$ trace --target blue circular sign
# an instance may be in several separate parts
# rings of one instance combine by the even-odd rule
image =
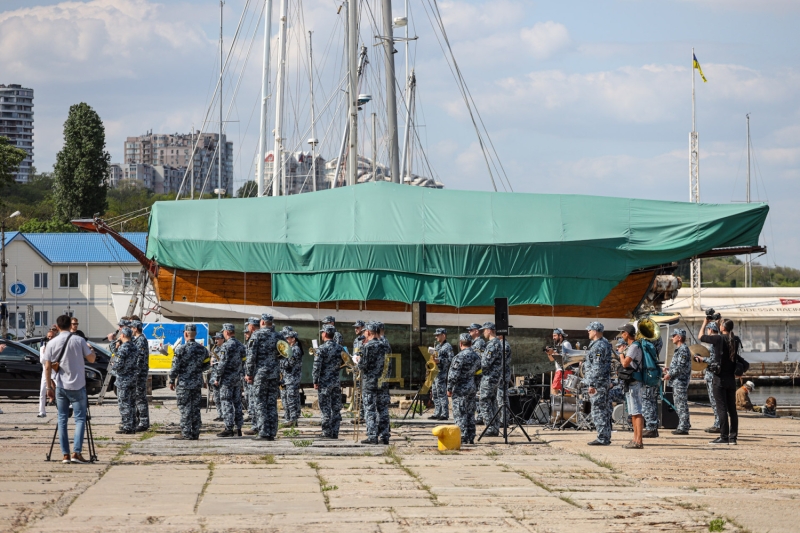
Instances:
[[[12,296],[20,297],[25,295],[27,291],[27,286],[23,283],[18,281],[10,285],[9,291]]]

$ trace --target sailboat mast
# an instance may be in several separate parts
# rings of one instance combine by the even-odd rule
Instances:
[[[279,46],[278,73],[276,83],[276,113],[274,137],[273,162],[273,172],[272,195],[277,196],[285,193],[283,156],[282,137],[282,132],[285,67],[286,58],[287,16],[288,0],[282,0],[280,8],[279,33],[278,48]]]
[[[218,181],[217,195],[220,200],[222,191],[222,180],[223,166],[222,162],[223,150],[223,90],[223,69],[224,65],[223,60],[223,12],[224,0],[220,0],[220,31],[219,54],[220,65],[219,78],[219,136],[217,145]]]
[[[270,62],[270,40],[272,12],[272,0],[265,0],[265,15],[264,38],[262,68],[262,85],[261,104],[259,144],[257,168],[257,194],[259,197],[265,195],[264,170],[264,166],[266,154],[267,136],[267,119],[266,115],[267,111]]]
[[[690,134],[690,202],[696,203],[700,203],[699,170],[699,140],[696,128],[695,99],[695,57],[694,48],[692,48],[692,130]],[[691,259],[690,267],[692,296],[691,299],[691,305],[693,309],[701,309],[701,261],[697,256]]]
[[[750,129],[750,116],[748,112],[746,115],[747,143],[747,163],[746,186],[746,202],[751,204],[751,152]],[[752,259],[751,254],[748,254],[745,259],[745,287],[752,287]]]
[[[316,158],[315,148],[318,141],[315,135],[315,119],[314,96],[314,69],[313,58],[312,35],[312,31],[309,31],[309,63],[310,85],[310,104],[311,126],[311,137],[308,142],[311,146],[312,163],[311,167],[312,183],[312,191],[317,191]]]
[[[404,136],[404,141],[402,153],[403,155],[401,171],[401,177],[404,183],[407,177],[410,184],[411,170],[410,166],[411,160],[411,149],[410,147],[414,97],[416,85],[414,70],[412,69],[407,85],[406,102],[407,109]]]
[[[347,177],[347,185],[351,186],[356,184],[358,161],[357,147],[358,139],[358,38],[359,34],[357,10],[358,0],[348,0],[348,42],[349,86],[348,92],[349,104],[349,111],[348,115],[349,121],[348,150]]]
[[[399,148],[397,118],[396,85],[394,55],[394,45],[391,0],[382,0],[383,31],[384,35],[383,40],[385,55],[386,94],[387,116],[387,126],[389,137],[389,153],[390,171],[393,183],[401,183],[399,157]]]

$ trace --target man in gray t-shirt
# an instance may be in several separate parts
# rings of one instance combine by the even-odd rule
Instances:
[[[642,414],[642,383],[639,381],[631,381],[627,387],[626,397],[628,409],[628,413],[631,415],[634,435],[632,441],[622,447],[629,449],[640,449],[643,447],[642,438],[644,427],[644,418]],[[636,330],[633,324],[628,323],[623,325],[620,329],[622,339],[627,343],[628,347],[626,351],[620,354],[620,362],[624,368],[632,368],[637,371],[641,369],[642,365],[643,355],[639,345],[635,344]]]
[[[85,364],[84,359],[92,364],[95,360],[95,354],[83,338],[70,333],[71,320],[67,314],[58,317],[56,322],[59,332],[45,347],[43,357],[45,361],[45,372],[47,379],[47,397],[56,401],[58,413],[58,429],[60,445],[63,455],[63,463],[87,463],[81,454],[88,408],[88,401],[86,391]],[[67,429],[70,404],[73,408],[75,424],[74,451],[71,457]],[[52,371],[57,362],[58,371]]]

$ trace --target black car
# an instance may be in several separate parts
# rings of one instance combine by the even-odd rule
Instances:
[[[86,363],[86,365],[98,371],[102,376],[103,380],[105,379],[111,354],[105,347],[93,341],[86,341],[93,350],[96,356],[95,363]],[[24,344],[39,351],[45,339],[44,337],[33,337],[18,341],[19,343]],[[152,390],[166,388],[167,382],[165,375],[152,375]],[[112,375],[107,391],[113,391],[116,377]]]
[[[33,396],[39,396],[43,366],[39,360],[39,353],[31,347],[11,340],[0,339],[0,395],[15,399]],[[99,393],[102,387],[102,374],[87,364],[85,371],[87,394],[92,395]]]

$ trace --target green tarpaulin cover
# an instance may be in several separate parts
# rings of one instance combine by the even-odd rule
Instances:
[[[162,265],[181,269],[273,273],[273,299],[277,301],[392,300],[409,303],[416,300],[457,306],[492,305],[495,297],[509,297],[509,304],[598,305],[607,293],[633,270],[688,258],[713,248],[756,245],[769,207],[764,204],[698,204],[591,196],[437,190],[389,183],[371,183],[293,196],[191,201],[156,202],[151,212],[147,256]]]

